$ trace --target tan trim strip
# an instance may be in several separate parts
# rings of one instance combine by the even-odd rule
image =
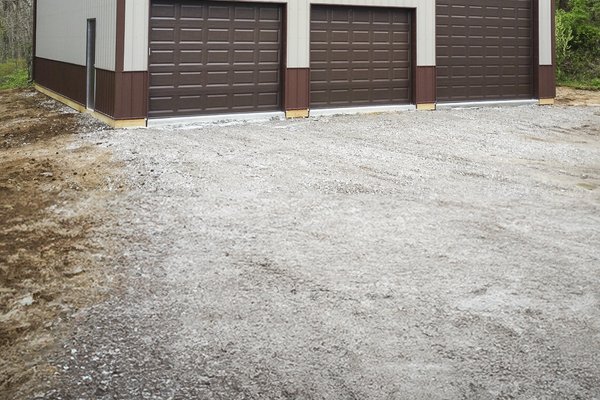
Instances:
[[[142,127],[146,127],[146,120],[144,119],[115,120],[101,113],[89,110],[87,111],[90,115],[99,120],[114,128],[127,128]]]
[[[553,98],[549,98],[547,99],[539,99],[539,105],[554,105],[555,103],[555,99]]]
[[[286,110],[285,113],[286,118],[307,118],[309,115],[309,110],[307,109],[302,109],[298,110]]]
[[[38,84],[34,84],[34,88],[38,91],[66,105],[71,108],[75,109],[77,111],[82,112],[86,112],[86,108],[82,105],[72,100],[57,93]]]
[[[422,104],[418,104],[416,105],[416,109],[419,111],[429,111],[436,110],[436,104],[434,103],[424,103]]]
[[[71,100],[51,90],[37,84],[34,84],[34,88],[38,91],[54,99],[81,113],[86,113],[110,126],[114,128],[121,128],[146,127],[146,119],[135,119],[115,120],[101,113],[88,109],[82,105]]]

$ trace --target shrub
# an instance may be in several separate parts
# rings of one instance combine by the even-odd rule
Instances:
[[[600,80],[600,0],[569,0],[558,2],[561,7],[556,14],[556,44],[557,66],[557,76],[559,83],[566,84],[577,82],[579,86],[597,87]]]
[[[558,10],[556,16],[556,46],[557,68],[558,78],[561,79],[564,73],[563,69],[565,64],[568,59],[571,48],[571,43],[573,39],[573,32],[571,26],[565,21],[567,13],[562,10]]]
[[[30,85],[28,69],[25,61],[21,60],[12,60],[2,64],[0,64],[0,90],[22,88],[26,87]]]

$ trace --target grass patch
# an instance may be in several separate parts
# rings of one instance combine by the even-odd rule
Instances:
[[[571,79],[567,78],[558,80],[558,85],[563,86],[570,87],[575,89],[600,91],[600,78],[584,79]]]
[[[0,64],[0,90],[25,88],[31,85],[27,67],[27,63],[23,60],[11,60],[7,62]]]

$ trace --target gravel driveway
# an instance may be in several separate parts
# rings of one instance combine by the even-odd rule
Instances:
[[[108,260],[123,278],[123,287],[104,303],[78,313],[73,334],[51,358],[58,380],[37,396],[54,399],[498,399],[600,398],[600,108],[524,107],[415,112],[199,127],[103,131],[82,138],[112,151],[130,188],[111,202],[107,211],[117,222],[101,227],[96,236],[121,242]]]

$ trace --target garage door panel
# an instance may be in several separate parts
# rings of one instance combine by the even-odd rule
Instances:
[[[371,90],[376,91],[385,90],[390,91],[389,83],[390,85],[390,80],[383,81],[363,80],[354,80],[351,88],[348,87],[347,81],[342,82],[338,81],[329,81],[315,84],[314,88],[318,91],[325,90],[339,91],[344,90],[352,91],[353,90]],[[408,88],[399,87],[391,90],[408,90]],[[393,83],[395,81],[391,81]]]
[[[174,59],[175,55],[174,56],[174,51],[170,50],[153,50],[152,55],[153,63],[157,65],[167,65],[172,64],[172,60]]]
[[[197,87],[199,83],[204,79],[204,74],[200,72],[184,72],[177,75],[180,87]]]
[[[281,19],[281,15],[280,10],[279,8],[267,7],[262,7],[258,9],[259,19],[260,22],[274,22],[278,24],[280,23]]]
[[[406,79],[406,76],[409,76],[410,72],[410,66],[406,65],[408,66],[404,67],[392,68],[393,79],[398,81],[402,81]]]
[[[197,115],[219,112],[237,112],[268,111],[280,109],[281,41],[282,12],[279,6],[271,4],[235,3],[215,3],[183,0],[179,1],[163,0],[152,2],[150,45],[152,50],[149,60],[150,80],[150,117]]]
[[[259,98],[259,105],[262,107],[268,107],[272,102],[276,100],[278,95],[280,95],[276,92],[272,92],[270,93],[268,92],[263,92],[265,93],[260,93]]]
[[[409,48],[410,39],[410,35],[409,32],[395,31],[396,32],[392,32],[392,41],[403,47],[408,48]]]
[[[157,19],[163,18],[167,18],[174,19],[175,17],[176,10],[176,6],[173,4],[155,4],[153,7],[153,16]]]
[[[410,48],[410,19],[408,10],[399,9],[329,6],[318,6],[312,5],[311,13],[311,107],[338,107],[377,104],[409,104]]]
[[[346,88],[335,89],[331,89],[327,91],[316,92],[318,100],[322,102],[327,102],[331,105],[341,107],[347,106],[347,99],[350,94],[353,97],[355,106],[382,105],[389,104],[389,98],[390,96],[388,88],[376,88],[367,87],[363,88],[354,88],[350,90]],[[408,96],[408,89],[396,89],[394,92],[394,96],[399,97]]]
[[[250,112],[258,110],[268,111],[272,104],[279,96],[278,92],[262,93],[257,97],[252,93],[237,93],[232,96],[219,92],[212,92],[199,95],[197,91],[191,91],[187,93],[180,91],[175,95],[170,95],[166,94],[160,97],[155,97],[151,99],[151,107],[157,109],[156,115],[161,116],[171,116],[175,111],[180,115],[198,115],[208,110],[212,113],[219,112],[229,112],[232,102],[241,112],[244,111]],[[203,104],[207,104],[207,107],[199,107]]]
[[[237,20],[243,20],[254,21],[256,18],[256,9],[252,7],[246,7],[242,5],[238,5],[234,10],[234,18]]]
[[[150,39],[155,42],[164,42],[171,43],[175,41],[175,32],[173,28],[167,27],[166,28],[154,27],[150,34]]]
[[[347,105],[347,97],[352,96],[356,98],[354,104],[360,104],[365,102],[364,98],[364,94],[365,90],[355,89],[351,91],[346,88],[341,89],[330,89],[328,98],[325,100],[332,105],[342,106]]]
[[[533,97],[533,67],[532,12],[530,0],[514,0],[499,2],[488,0],[453,0],[451,5],[449,0],[438,0],[436,24],[437,38],[437,84],[438,101],[469,101],[503,99],[528,99]]]
[[[311,69],[310,75],[311,79],[311,89],[312,91],[312,87],[317,88],[319,83],[326,83],[329,79],[333,79],[333,73],[323,70]],[[340,77],[339,72],[338,73],[337,71],[335,76]],[[348,78],[344,78],[344,82],[346,79]]]
[[[351,32],[352,36],[351,41],[355,44],[364,44],[368,45],[370,42],[370,33],[367,31],[355,31]]]
[[[233,103],[236,108],[245,109],[252,108],[254,102],[253,95],[252,93],[237,93],[233,95]]]
[[[200,19],[204,17],[206,7],[200,4],[190,4],[192,3],[184,4],[186,3],[180,5],[180,17],[183,21],[183,19]]]
[[[264,44],[266,45],[268,44],[272,44],[278,47],[281,42],[281,39],[279,30],[273,29],[261,29],[259,32],[259,41]]]
[[[150,86],[155,87],[167,87],[167,88],[172,86],[175,78],[173,73],[169,72],[170,73],[162,73],[164,74],[157,73],[150,77]]]
[[[150,98],[150,102],[149,107],[154,108],[161,111],[157,112],[156,115],[161,116],[166,116],[173,111],[172,108],[172,99],[170,98],[160,98],[156,97],[151,99]]]
[[[275,92],[279,86],[278,85],[273,83],[276,77],[277,72],[275,71],[264,71],[266,72],[261,72],[258,76],[258,84],[261,85],[269,85],[274,88],[273,89]]]
[[[322,23],[327,22],[328,13],[326,8],[324,7],[313,7],[315,6],[311,7],[311,21],[313,22]]]
[[[255,54],[256,54],[254,50],[250,49],[238,49],[234,51],[233,58],[233,62],[237,64],[252,64],[256,62]]]
[[[181,44],[189,44],[201,42],[204,38],[204,30],[197,28],[182,28],[179,34],[179,40]],[[174,37],[173,40],[174,42]]]

